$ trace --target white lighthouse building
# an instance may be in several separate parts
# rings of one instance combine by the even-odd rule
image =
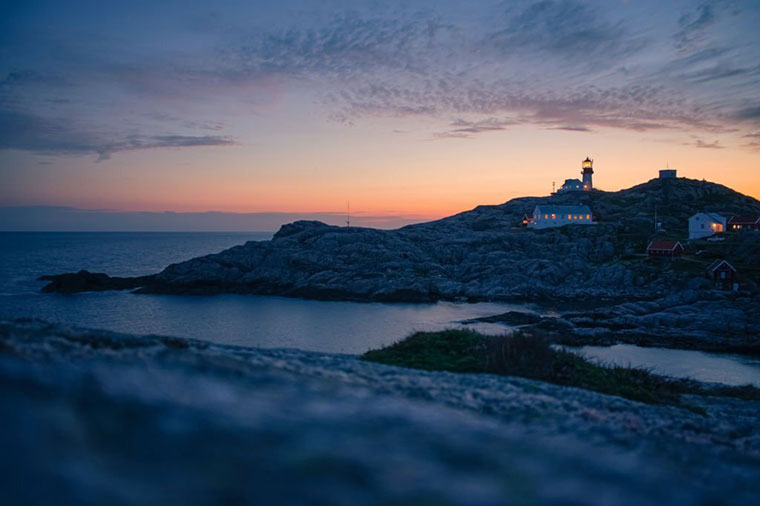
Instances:
[[[564,183],[557,191],[557,193],[561,193],[573,191],[589,191],[593,189],[593,176],[594,172],[593,167],[593,160],[588,157],[582,161],[582,172],[581,170],[582,179],[566,179]]]
[[[593,160],[588,157],[582,162],[582,167],[583,189],[587,191],[593,189]]]

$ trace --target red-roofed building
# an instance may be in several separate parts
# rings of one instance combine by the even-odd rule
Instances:
[[[735,216],[730,218],[728,222],[727,227],[729,231],[756,230],[760,230],[760,216]]]
[[[737,289],[739,287],[735,283],[736,270],[727,260],[717,259],[707,269],[708,274],[711,278],[714,284],[716,289],[729,291]]]
[[[647,253],[649,257],[670,258],[680,257],[684,252],[684,248],[679,241],[669,240],[652,240],[647,247]]]

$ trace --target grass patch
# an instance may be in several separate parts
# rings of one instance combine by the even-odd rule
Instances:
[[[707,395],[738,398],[739,399],[753,401],[760,401],[760,389],[750,384],[746,385],[738,386],[721,386],[704,388],[700,386],[691,386],[684,388],[683,393],[688,393],[702,395]]]
[[[440,332],[418,332],[390,346],[377,350],[371,350],[362,355],[363,360],[411,368],[427,370],[441,370],[453,372],[483,372],[480,349],[483,345],[483,335],[467,330],[448,330]]]
[[[645,369],[599,365],[571,352],[553,348],[547,340],[518,331],[511,336],[487,336],[470,330],[446,330],[439,332],[418,332],[396,343],[378,350],[372,350],[361,356],[363,360],[418,369],[500,374],[524,377],[561,385],[578,387],[602,393],[653,404],[668,404],[697,410],[682,404],[679,393],[685,393],[683,384],[651,373]]]

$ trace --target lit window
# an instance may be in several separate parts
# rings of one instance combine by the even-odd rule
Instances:
[[[587,220],[590,220],[591,219],[591,215],[587,214],[586,217]]]
[[[548,219],[548,214],[545,214],[544,217],[544,219]]]
[[[552,214],[552,216],[551,214],[552,220],[556,220],[556,214]]]
[[[568,219],[572,219],[572,215],[568,215]]]

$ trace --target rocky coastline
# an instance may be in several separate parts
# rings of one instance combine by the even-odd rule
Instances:
[[[542,317],[536,314],[516,311],[468,320],[462,323],[502,323],[509,327],[518,327],[563,345],[576,346],[592,345],[607,346],[622,343],[640,346],[687,349],[719,353],[733,353],[760,356],[760,302],[757,298],[728,295],[720,292],[700,292],[687,290],[677,294],[651,301],[639,301],[600,306],[586,311],[576,310],[567,311],[556,317]]]
[[[752,307],[760,307],[760,232],[733,234],[718,242],[698,241],[687,244],[687,255],[675,261],[648,258],[643,252],[653,235],[652,214],[656,207],[666,234],[684,238],[689,215],[705,210],[760,215],[760,202],[718,184],[681,178],[654,180],[620,192],[572,192],[548,197],[515,199],[499,206],[484,206],[437,221],[390,230],[329,226],[324,223],[301,221],[282,226],[270,241],[251,241],[218,253],[171,265],[159,273],[135,278],[119,278],[85,271],[44,277],[47,292],[73,293],[96,290],[133,290],[139,294],[207,294],[230,293],[373,302],[496,301],[539,302],[564,308],[562,318],[535,323],[542,330],[566,334],[565,340],[591,344],[629,342],[638,344],[756,353],[760,344],[760,314]],[[520,227],[522,216],[539,203],[566,204],[579,201],[593,209],[598,226],[571,225],[542,231]],[[704,269],[716,258],[727,258],[738,267],[740,292],[727,294],[716,292]]]
[[[718,255],[749,269],[742,273],[741,287],[747,293],[758,294],[758,272],[755,267],[760,257],[760,233],[738,234],[723,242],[694,244],[690,259],[672,263],[647,259],[644,251],[652,233],[652,211],[657,205],[665,228],[673,235],[684,237],[689,214],[701,210],[718,208],[728,212],[760,213],[760,202],[716,184],[685,179],[655,180],[620,192],[578,192],[539,198],[521,198],[496,206],[484,206],[441,220],[390,230],[329,226],[320,222],[300,221],[282,226],[270,241],[251,241],[218,253],[171,265],[157,274],[133,278],[117,278],[85,271],[44,277],[49,283],[43,290],[54,292],[135,289],[139,293],[213,294],[218,293],[244,293],[341,300],[426,302],[441,300],[467,301],[498,300],[652,300],[688,289],[705,289],[711,286],[704,274],[704,266]],[[573,225],[536,231],[519,226],[522,216],[539,203],[565,203],[579,201],[593,208],[598,226]]]

